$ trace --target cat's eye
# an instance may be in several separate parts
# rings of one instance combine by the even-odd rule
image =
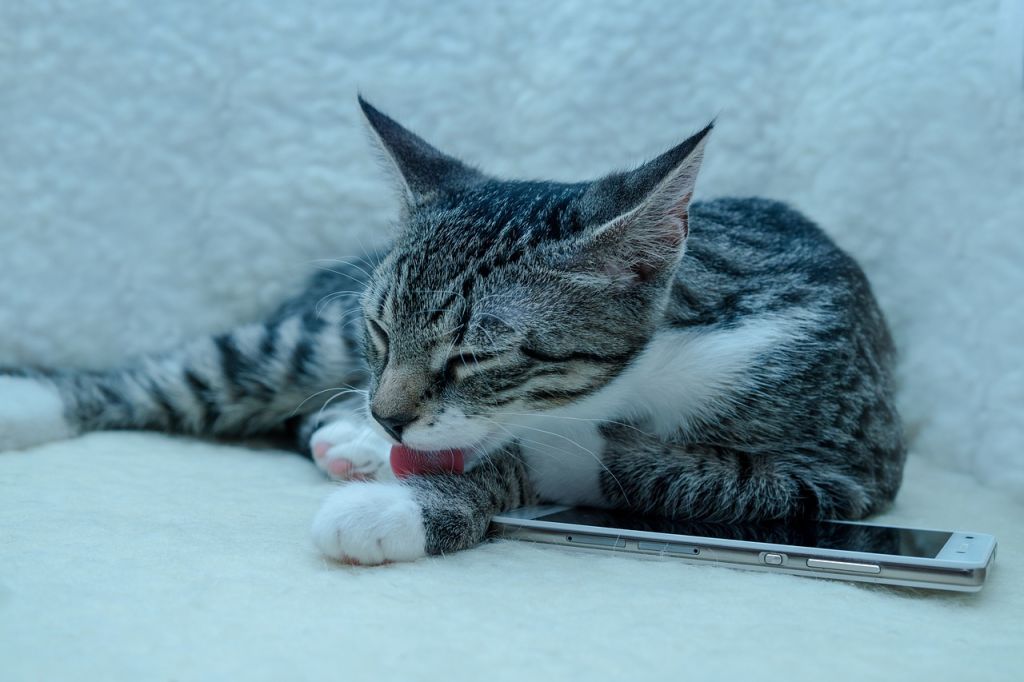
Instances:
[[[383,355],[387,355],[389,344],[389,337],[385,329],[378,323],[375,320],[367,319],[367,326],[371,338],[378,351]]]
[[[445,364],[444,375],[448,381],[457,381],[478,372],[483,371],[501,363],[502,354],[488,354],[469,352],[459,352],[449,357]]]
[[[447,360],[445,367],[444,373],[446,377],[451,380],[456,380],[461,377],[460,370],[464,370],[473,366],[474,362],[472,354],[468,353],[458,353]]]

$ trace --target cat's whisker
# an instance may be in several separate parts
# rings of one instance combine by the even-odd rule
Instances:
[[[346,384],[340,387],[332,387],[318,391],[309,396],[296,406],[292,412],[289,418],[294,417],[305,404],[316,397],[325,393],[335,391],[339,391],[347,393],[355,392],[368,393],[365,389],[360,389]]]
[[[529,417],[541,419],[555,419],[603,424],[608,424],[628,428],[640,434],[651,437],[656,437],[655,435],[627,422],[604,418],[591,418],[575,417],[539,412],[525,412],[521,413],[513,412],[500,411],[492,413],[498,416]]]
[[[345,389],[331,396],[321,407],[318,412],[317,421],[321,420],[326,409],[333,401],[344,395],[349,395],[353,393],[357,393],[366,394],[366,391],[361,389]]]
[[[320,265],[315,266],[321,270],[327,271],[347,278],[354,282],[361,287],[365,285],[365,281],[349,273],[343,272],[335,269]]]
[[[477,355],[475,349],[470,348],[470,354],[473,359],[475,368],[478,372],[480,365],[479,360]]]
[[[358,296],[363,295],[363,289],[366,285],[366,281],[353,274],[340,271],[321,265],[315,264],[315,267],[320,270],[328,271],[345,277],[359,285],[355,290],[345,290],[351,293]]]
[[[322,311],[329,302],[349,296],[357,297],[362,295],[362,292],[340,291],[328,294],[319,299],[314,306],[314,312],[319,316]],[[358,307],[354,310],[360,310]],[[354,311],[346,311],[350,313]]]
[[[573,439],[566,435],[522,424],[516,424],[517,427],[524,428],[561,439],[578,448],[592,457],[609,475],[619,488],[624,500],[629,504],[629,497],[624,487],[612,471],[605,465],[600,456]],[[473,415],[496,424],[496,422],[480,415]]]
[[[483,419],[492,423],[496,426],[501,429],[513,439],[518,442],[529,443],[536,447],[534,452],[546,456],[555,461],[559,460],[559,455],[564,453],[564,450],[552,444],[525,437],[520,434],[515,434],[503,425],[496,421],[481,417]],[[537,471],[536,467],[531,465],[528,459],[520,455],[519,459],[529,471]],[[609,470],[609,473],[616,482],[622,492],[624,497],[628,502],[628,497],[622,489],[622,485]],[[575,444],[582,449],[586,449],[577,444]],[[598,462],[603,465],[598,458]]]
[[[376,268],[387,255],[387,250],[379,246],[371,250],[367,248],[362,236],[357,231],[353,235],[359,248],[361,260],[369,264],[372,268]]]
[[[532,439],[518,437],[502,424],[494,420],[489,419],[485,417],[479,416],[479,418],[494,425],[506,433],[512,441],[527,442],[537,445],[539,447],[544,447],[544,444]],[[528,460],[522,457],[520,452],[519,459],[527,469],[536,471],[535,467],[531,466]],[[498,438],[492,437],[494,441],[501,442]],[[490,460],[489,455],[484,455],[483,457]],[[496,468],[492,461],[491,465]],[[543,452],[546,455],[551,453]],[[556,456],[552,454],[552,457]]]
[[[557,437],[575,446],[590,455],[609,475],[619,488],[624,500],[629,504],[629,497],[624,487],[619,480],[603,461],[600,456],[571,438],[563,434],[520,424],[519,427],[526,428],[543,434]]]
[[[342,259],[314,259],[311,263],[315,264],[320,262],[337,263],[354,268],[363,274],[369,279],[373,275],[358,264],[348,260]]]
[[[347,311],[337,320],[336,325],[342,326],[361,316],[362,312],[361,308],[358,307]]]
[[[444,357],[451,357],[455,344],[455,340],[454,335],[450,340],[447,350]]]
[[[298,414],[299,410],[308,402],[318,396],[332,391],[345,390],[342,388],[332,387],[318,391],[310,395],[300,402],[292,411],[289,418],[293,417]]]
[[[346,324],[350,320],[360,315],[362,311],[357,308],[348,310],[341,314],[336,323],[340,325]],[[334,305],[334,300],[328,301],[322,306],[314,311],[318,319],[322,319],[327,310]]]

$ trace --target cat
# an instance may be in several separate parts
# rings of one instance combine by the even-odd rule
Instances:
[[[440,151],[359,97],[359,104],[399,182],[401,227],[389,250],[318,272],[305,290],[259,324],[252,324],[105,372],[10,369],[0,375],[0,449],[20,448],[93,430],[130,428],[231,436],[297,429],[301,445],[330,477],[347,481],[328,497],[313,521],[313,541],[329,557],[365,565],[467,549],[483,540],[493,514],[539,501],[616,508],[669,517],[731,522],[818,518],[859,519],[885,508],[899,490],[906,450],[894,399],[894,344],[864,273],[817,226],[783,203],[756,198],[690,202],[712,124],[637,169],[579,183],[498,180]],[[389,453],[413,468],[400,481],[390,472]],[[439,452],[447,452],[450,470],[429,472]]]

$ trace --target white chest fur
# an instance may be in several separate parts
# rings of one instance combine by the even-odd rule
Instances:
[[[548,414],[517,418],[511,429],[519,435],[533,483],[544,500],[558,503],[600,505],[604,503],[600,485],[604,443],[596,428],[601,424],[613,421],[628,421],[653,434],[668,439],[686,429],[695,418],[709,418],[727,409],[736,393],[761,379],[764,356],[798,339],[803,326],[800,317],[757,319],[731,329],[665,331],[658,334],[628,369],[598,392],[567,408]]]
[[[519,425],[520,445],[534,486],[543,500],[567,504],[599,506],[603,503],[599,479],[604,442],[597,430],[598,421],[576,420],[553,417],[532,418],[529,424]]]

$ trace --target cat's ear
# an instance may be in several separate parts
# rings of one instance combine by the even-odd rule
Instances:
[[[390,160],[400,181],[407,209],[425,202],[440,193],[479,181],[483,177],[479,172],[456,159],[440,151],[371,105],[360,95],[357,100],[381,149]]]
[[[586,268],[593,274],[610,277],[626,283],[650,281],[675,267],[684,251],[689,226],[688,211],[708,135],[714,126],[713,121],[702,130],[660,156],[630,172],[613,174],[593,183],[584,196],[582,204],[582,217],[588,228],[583,236],[582,253]]]

